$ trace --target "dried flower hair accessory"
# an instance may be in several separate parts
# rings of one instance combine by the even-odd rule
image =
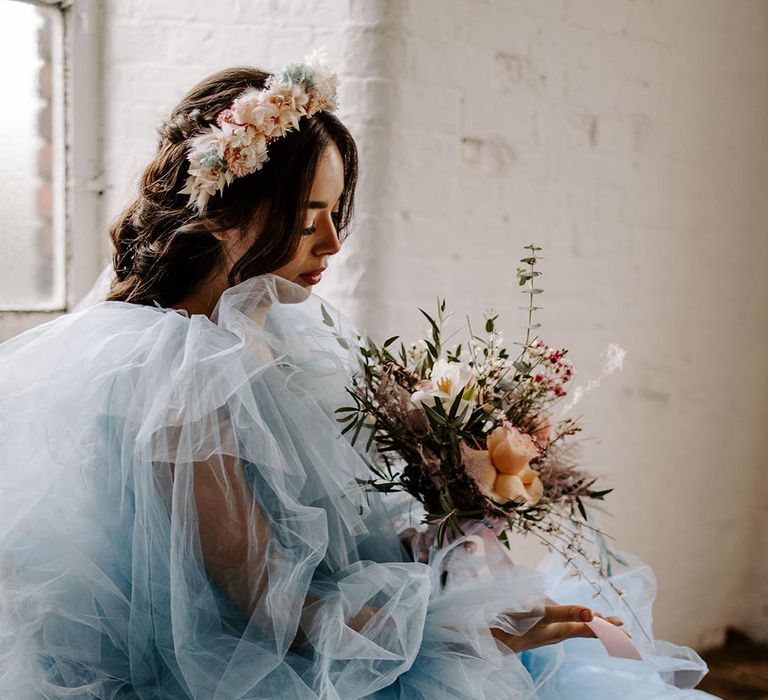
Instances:
[[[236,98],[230,107],[221,112],[206,133],[192,139],[188,154],[189,176],[180,194],[189,194],[189,206],[194,207],[200,214],[204,213],[210,198],[221,191],[235,179],[260,170],[269,157],[267,149],[269,142],[299,128],[299,122],[302,117],[310,117],[320,111],[332,112],[336,110],[338,76],[327,67],[323,51],[315,51],[302,62],[288,64],[269,78],[264,89],[249,89]]]

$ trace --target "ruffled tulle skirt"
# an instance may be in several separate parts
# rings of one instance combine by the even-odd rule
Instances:
[[[85,698],[175,700],[408,698],[495,700],[502,698],[698,698],[691,689],[706,669],[694,652],[645,638],[654,591],[651,573],[641,565],[616,575],[625,597],[595,602],[588,584],[555,567],[539,571],[507,562],[489,575],[469,575],[454,562],[446,580],[439,554],[428,564],[411,561],[393,526],[393,504],[357,485],[368,474],[363,455],[340,435],[333,410],[344,403],[344,387],[354,366],[353,339],[339,314],[291,283],[269,276],[246,281],[224,293],[213,319],[117,302],[100,303],[30,331],[0,345],[0,699]],[[579,640],[518,655],[499,648],[488,628],[504,612],[526,613],[506,618],[507,632],[524,633],[547,600],[583,604],[627,618],[626,601],[639,613],[628,624],[645,655],[644,662],[610,658],[596,640]]]
[[[709,694],[694,689],[706,672],[706,665],[693,650],[652,638],[651,609],[657,586],[651,569],[630,555],[614,553],[624,564],[607,579],[600,578],[586,560],[565,565],[559,554],[550,554],[534,568],[513,563],[514,555],[498,541],[493,531],[480,523],[463,523],[465,534],[446,546],[429,549],[429,562],[435,585],[429,602],[424,640],[413,666],[377,698],[515,698],[579,700],[598,698],[712,698]],[[479,643],[481,636],[474,632],[463,639],[453,631],[478,629],[483,621],[513,634],[522,632],[538,618],[537,606],[547,604],[582,605],[603,614],[621,616],[644,660],[612,657],[597,639],[574,639],[514,655],[491,644]],[[495,621],[484,604],[489,602],[498,616]],[[464,625],[467,618],[474,618],[473,624]]]

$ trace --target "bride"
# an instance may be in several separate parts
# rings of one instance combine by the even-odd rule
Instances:
[[[352,215],[358,157],[352,136],[335,116],[336,77],[314,57],[304,64],[290,64],[274,75],[250,68],[223,70],[200,83],[176,106],[162,131],[157,155],[144,171],[138,195],[111,227],[114,255],[107,296],[0,345],[0,698],[188,699],[523,698],[704,698],[692,688],[707,669],[693,651],[644,637],[653,593],[653,575],[642,565],[615,575],[637,617],[628,620],[623,600],[593,600],[585,583],[556,567],[547,573],[508,563],[481,577],[442,576],[437,563],[414,561],[394,526],[398,505],[356,485],[367,473],[363,455],[340,434],[334,417],[356,357],[322,321],[327,309],[311,291],[341,245]],[[610,657],[587,625],[599,612],[615,626],[626,624],[643,652],[643,660]],[[332,309],[338,328],[346,322]]]

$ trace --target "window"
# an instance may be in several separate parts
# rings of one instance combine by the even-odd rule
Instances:
[[[102,256],[94,232],[98,224],[98,84],[97,0],[0,0],[0,57],[4,70],[5,109],[0,110],[0,150],[3,156],[0,181],[0,341],[71,308],[95,279]]]
[[[0,6],[0,62],[13,70],[5,70],[4,90],[9,109],[0,110],[0,150],[3,154],[4,177],[0,192],[0,211],[4,212],[0,234],[0,308],[39,309],[64,309],[63,260],[63,171],[61,60],[62,20],[59,8],[5,1]]]

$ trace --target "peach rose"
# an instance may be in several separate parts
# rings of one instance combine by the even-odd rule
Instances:
[[[499,473],[494,483],[493,490],[501,499],[522,502],[532,506],[538,502],[543,494],[543,485],[535,471],[530,466],[530,461],[539,456],[539,449],[531,436],[521,432],[512,425],[502,425],[493,430],[487,441],[488,451],[492,464]]]
[[[525,503],[530,506],[535,505],[541,498],[543,494],[543,485],[534,469],[527,467],[517,475],[499,474],[496,479],[493,489],[498,496],[505,501],[510,500]]]
[[[489,436],[487,442],[488,451],[493,464],[500,473],[515,475],[528,467],[531,460],[539,456],[539,450],[531,436],[521,432],[511,424],[507,424],[494,429]]]
[[[515,501],[534,506],[543,496],[543,485],[535,471],[530,466],[530,461],[539,455],[538,449],[530,436],[521,432],[511,425],[497,427],[489,436],[487,442],[487,450],[475,450],[461,443],[462,462],[467,473],[475,482],[484,495],[497,501]]]

